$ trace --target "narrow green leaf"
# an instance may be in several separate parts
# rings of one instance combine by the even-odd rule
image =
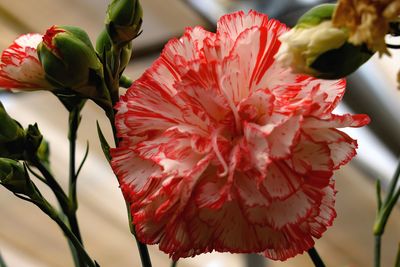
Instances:
[[[87,144],[85,153],[83,158],[79,166],[75,176],[78,177],[81,170],[84,164],[87,159],[89,151],[89,143],[87,140]]]
[[[98,121],[96,122],[97,126],[97,130],[102,149],[105,156],[109,163],[111,161],[110,148],[110,147],[106,139],[105,138],[103,133],[98,122]]]

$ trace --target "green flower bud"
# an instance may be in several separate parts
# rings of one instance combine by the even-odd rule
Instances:
[[[291,67],[294,72],[298,73],[302,73],[325,79],[337,79],[349,75],[357,69],[371,57],[373,53],[368,50],[365,45],[357,46],[353,45],[348,42],[349,35],[346,29],[333,27],[331,19],[336,6],[335,4],[322,4],[311,9],[302,16],[295,27],[281,36],[279,40],[283,43],[275,58],[285,66]]]
[[[25,138],[25,134],[24,130],[20,124],[9,116],[1,102],[0,103],[0,157],[16,159],[22,159],[24,150]]]
[[[24,130],[18,122],[10,117],[6,111],[2,103],[0,101],[0,143],[11,142],[9,141],[14,141],[24,136]]]
[[[37,150],[37,155],[40,161],[48,165],[49,163],[50,150],[49,143],[43,138],[40,144],[40,145]]]
[[[35,155],[37,152],[42,142],[43,138],[43,137],[39,129],[37,124],[36,123],[33,125],[29,125],[27,130],[26,131],[26,137],[25,146],[26,152],[27,152],[31,155]]]
[[[0,184],[7,188],[9,190],[14,193],[27,195],[29,196],[33,194],[35,190],[23,166],[18,162],[14,160],[4,158],[0,158]]]
[[[111,62],[111,56],[112,42],[106,30],[103,30],[98,37],[96,43],[96,50],[99,55],[103,58],[105,57],[107,61],[107,62]],[[122,72],[130,61],[132,54],[132,44],[133,43],[129,42],[125,45],[124,45],[121,51],[120,60],[120,68],[121,72]]]
[[[80,28],[69,26],[54,26],[49,28],[43,38],[43,42],[39,43],[38,50],[39,58],[42,64],[46,74],[46,78],[56,87],[60,89],[62,95],[69,91],[84,97],[95,99],[104,93],[98,84],[102,84],[102,65],[93,47],[87,34]]]
[[[118,44],[125,44],[129,42],[135,38],[139,33],[141,28],[142,22],[142,14],[143,16],[142,8],[138,0],[113,0],[111,4],[108,7],[106,18],[105,22],[107,31],[113,43]]]

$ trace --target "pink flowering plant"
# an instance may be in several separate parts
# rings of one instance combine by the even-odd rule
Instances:
[[[65,191],[51,172],[48,146],[37,125],[29,125],[27,129],[9,116],[2,105],[0,111],[0,180],[2,185],[18,197],[35,205],[56,222],[70,242],[75,266],[101,266],[84,249],[76,213],[78,204],[76,183],[87,154],[79,166],[75,166],[75,146],[82,108],[87,100],[91,100],[104,110],[114,132],[114,144],[110,145],[97,126],[103,151],[118,180],[127,205],[132,234],[137,240],[143,267],[151,267],[151,261],[145,244],[158,244],[159,249],[170,255],[175,266],[179,258],[190,257],[209,252],[259,253],[270,259],[282,261],[308,251],[315,266],[325,266],[314,247],[314,243],[332,224],[336,216],[334,172],[356,155],[357,142],[340,129],[347,127],[362,127],[370,122],[366,114],[336,114],[335,109],[345,93],[346,82],[343,78],[363,64],[374,52],[363,46],[351,44],[346,30],[332,26],[331,20],[336,5],[320,6],[308,11],[293,29],[256,11],[227,14],[219,19],[215,34],[200,27],[187,28],[181,38],[170,40],[149,69],[134,83],[122,74],[132,55],[132,41],[140,34],[142,10],[138,0],[115,0],[109,5],[104,29],[93,46],[87,34],[80,28],[69,26],[52,26],[43,34],[27,34],[19,37],[2,53],[0,65],[0,87],[9,90],[29,91],[47,90],[53,93],[69,112],[69,189]],[[377,237],[375,267],[380,266],[380,239],[390,214],[400,195],[400,190],[395,188],[399,177],[396,173],[385,200],[381,199],[378,183],[378,212],[374,233]],[[43,195],[35,184],[37,179],[43,182],[54,192],[60,208],[56,208]],[[321,29],[328,30],[330,43],[317,36]],[[342,65],[328,64],[333,57]],[[128,88],[123,95],[119,95],[120,87]],[[346,58],[350,50],[354,58]]]

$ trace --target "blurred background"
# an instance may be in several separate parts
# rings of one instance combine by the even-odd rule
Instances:
[[[375,180],[380,178],[385,186],[394,171],[399,150],[400,122],[400,101],[395,78],[400,66],[399,51],[392,51],[393,57],[373,58],[348,79],[348,91],[343,105],[338,108],[337,113],[352,112],[369,114],[372,120],[369,127],[346,131],[359,142],[358,155],[354,161],[337,172],[337,207],[338,217],[322,239],[316,241],[316,247],[328,266],[372,266],[373,250],[372,226],[375,214]],[[95,125],[97,119],[111,141],[111,135],[104,113],[89,102],[84,109],[80,130],[77,155],[78,159],[83,157],[87,139],[90,143],[90,155],[78,181],[79,206],[78,215],[85,244],[90,254],[103,266],[140,266],[136,245],[129,231],[124,202],[117,183],[100,150]],[[221,0],[141,0],[144,11],[143,34],[134,41],[134,56],[126,72],[131,78],[137,78],[155,59],[168,39],[180,36],[187,26],[201,25],[210,30],[215,30],[215,24],[220,15],[237,10],[257,9],[292,26],[300,15],[312,6],[324,1],[310,0],[261,0],[257,1]],[[0,252],[10,267],[67,267],[73,265],[65,239],[53,222],[31,205],[16,198],[6,190],[0,188]],[[108,0],[0,0],[0,50],[5,49],[18,35],[29,32],[43,33],[52,24],[80,26],[88,32],[93,41],[102,28]],[[25,126],[37,122],[43,134],[50,142],[53,168],[62,185],[67,185],[67,155],[68,151],[67,128],[67,113],[50,93],[43,92],[21,94],[0,93],[0,99],[10,114]],[[283,263],[268,261],[256,255],[246,255],[213,253],[179,261],[179,267],[218,267],[313,266],[307,255],[298,256]],[[383,241],[383,266],[392,266],[400,237],[400,213],[396,208],[389,222]],[[170,266],[169,258],[155,247],[149,247],[154,267]]]

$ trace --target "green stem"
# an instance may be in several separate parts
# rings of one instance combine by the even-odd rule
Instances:
[[[7,267],[7,266],[0,252],[0,267]]]
[[[381,249],[381,235],[377,235],[375,236],[374,253],[374,267],[380,267]]]
[[[70,240],[77,252],[79,257],[83,261],[81,266],[97,267],[93,261],[87,253],[83,247],[81,243],[71,230],[69,229],[59,216],[54,216],[53,219],[59,226],[62,230],[67,238]]]
[[[383,235],[386,224],[389,218],[393,208],[399,198],[400,194],[400,188],[396,193],[395,191],[399,180],[400,172],[400,159],[396,170],[394,175],[389,185],[389,189],[388,194],[383,202],[381,207],[378,211],[375,221],[374,227],[373,229],[374,235]]]
[[[177,265],[178,261],[174,261],[176,260],[172,261],[171,266],[172,267],[177,267]]]
[[[72,205],[72,209],[77,210],[77,185],[76,187],[77,180],[75,163],[76,147],[77,132],[80,118],[80,109],[75,107],[69,114],[69,130],[68,134],[69,144],[69,198]]]
[[[59,204],[60,205],[63,212],[67,212],[69,209],[69,201],[67,195],[66,195],[61,187],[54,177],[44,164],[35,156],[28,161],[34,166],[41,172],[47,183],[54,193]]]
[[[397,166],[397,167],[393,176],[391,180],[388,189],[389,187],[389,190],[384,202],[387,203],[392,197],[396,188],[400,175],[400,159]]]
[[[398,249],[396,259],[396,261],[394,266],[396,267],[400,267],[400,244],[399,242]]]
[[[381,251],[381,238],[384,232],[387,223],[391,213],[400,196],[400,188],[396,193],[397,182],[398,184],[400,173],[400,159],[393,177],[390,182],[388,191],[387,195],[382,203],[380,199],[381,198],[380,193],[379,182],[377,185],[377,191],[378,205],[377,210],[378,210],[375,221],[373,231],[375,238],[374,253],[375,251],[374,262],[374,267],[380,267]]]
[[[105,74],[106,78],[106,82],[112,103],[112,106],[115,106],[119,99],[120,75],[120,61],[121,47],[117,46],[113,46],[111,52],[112,50],[112,58],[111,62],[106,62],[111,64],[111,72],[109,72],[110,68],[109,67],[105,68],[106,70]],[[147,246],[139,241],[136,237],[134,230],[132,219],[130,213],[129,203],[126,203],[128,210],[128,217],[131,231],[136,240],[141,260],[142,267],[150,267],[152,266],[150,257]],[[117,136],[117,131],[115,123],[115,113],[113,109],[106,111],[106,113],[112,128],[115,146],[118,146],[119,140]]]
[[[319,255],[315,247],[314,247],[310,249],[309,248],[308,253],[311,259],[315,266],[316,267],[325,267],[325,265],[323,261]]]
[[[69,208],[66,214],[69,224],[70,228],[74,235],[83,247],[83,243],[76,215],[76,212],[78,208],[77,191],[77,184],[76,163],[76,143],[78,127],[79,127],[81,106],[78,105],[70,111],[69,116],[69,130],[68,134],[69,144]],[[77,262],[79,266],[84,267],[84,259],[78,255]],[[72,251],[73,255],[75,253]],[[76,261],[76,257],[74,260]]]

